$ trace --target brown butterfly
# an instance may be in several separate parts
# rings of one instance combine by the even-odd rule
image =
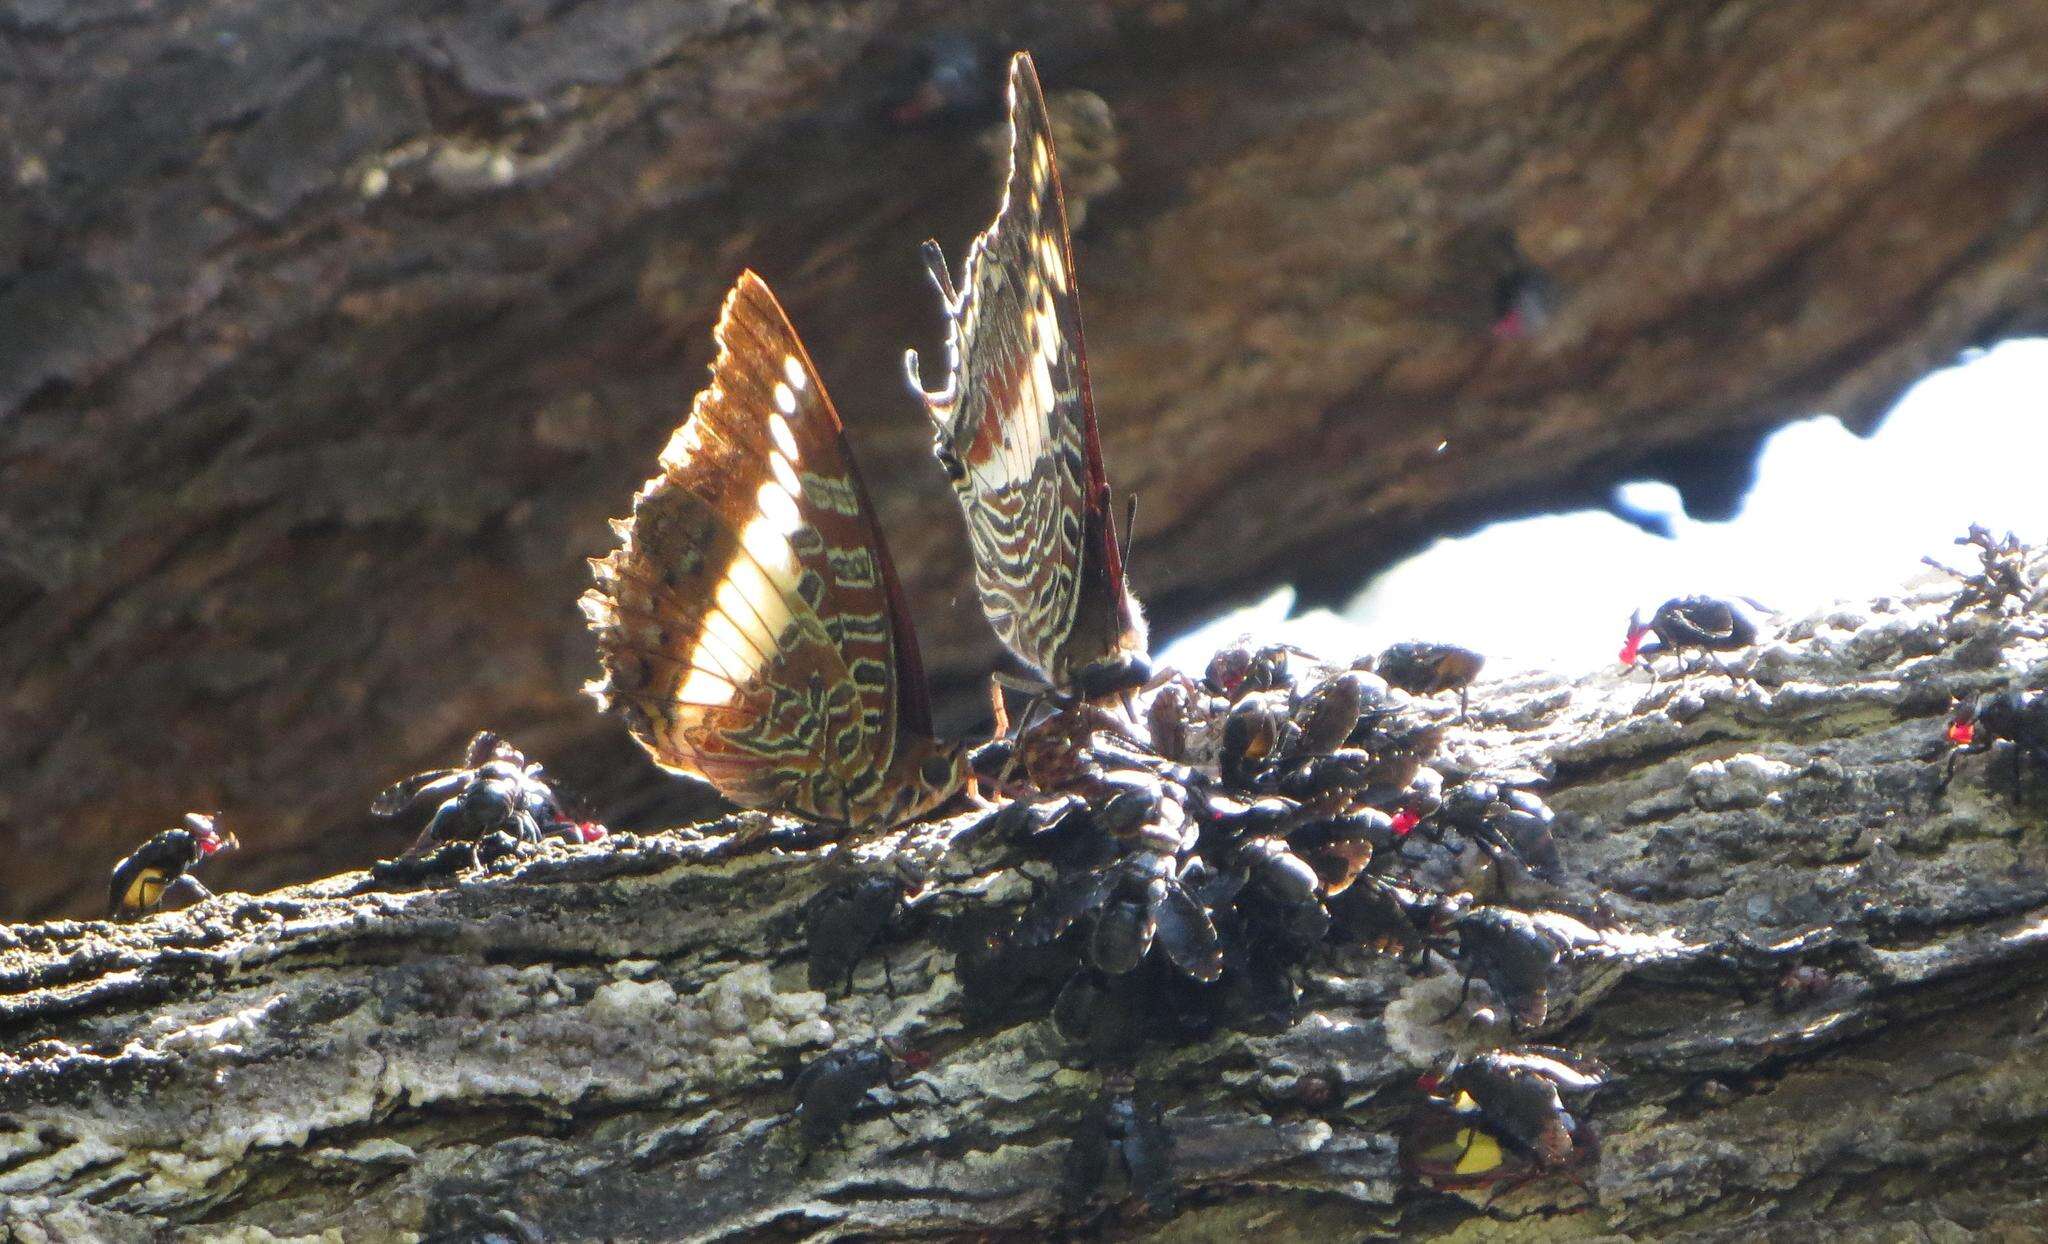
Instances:
[[[936,242],[925,243],[925,259],[946,306],[949,374],[942,391],[924,390],[915,349],[906,353],[906,373],[936,425],[935,451],[964,508],[974,554],[976,584],[986,614],[1003,643],[1061,694],[1095,699],[1142,684],[1149,672],[1143,614],[1127,586],[1086,370],[1075,272],[1048,112],[1030,56],[1018,53],[1009,74],[1010,164],[1004,199],[994,223],[973,241],[957,291]]]
[[[712,378],[660,456],[661,472],[640,489],[630,519],[613,523],[622,547],[592,563],[598,584],[580,602],[597,639],[605,677],[586,688],[603,706],[616,709],[659,765],[709,782],[737,805],[788,810],[806,819],[863,829],[886,829],[927,812],[961,790],[969,771],[963,747],[934,740],[925,676],[901,589],[838,417],[793,328],[763,280],[745,271],[726,299],[717,328]]]

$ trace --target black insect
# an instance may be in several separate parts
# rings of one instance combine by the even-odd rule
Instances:
[[[1469,902],[1469,895],[1447,894],[1369,876],[1326,903],[1332,919],[1332,933],[1338,940],[1358,944],[1408,960],[1412,969],[1426,968],[1431,949],[1440,950]]]
[[[539,765],[528,762],[522,753],[492,731],[476,734],[467,747],[462,767],[418,773],[382,791],[372,804],[373,815],[397,817],[424,806],[434,809],[407,855],[418,855],[450,842],[475,842],[501,831],[519,842],[536,843],[550,835],[585,843],[604,836],[604,827],[570,817]]]
[[[1107,831],[1086,799],[1076,794],[1014,798],[985,822],[999,839],[1020,845],[1031,857],[1054,863],[1062,874],[1096,868],[1118,857],[1122,848],[1117,838]]]
[[[1314,655],[1294,645],[1276,644],[1257,649],[1251,654],[1242,682],[1242,691],[1291,690],[1299,676],[1315,667]]]
[[[1469,780],[1447,790],[1431,824],[1454,829],[1497,860],[1509,860],[1540,879],[1554,883],[1562,879],[1562,862],[1551,830],[1556,816],[1535,793],[1481,780]]]
[[[1321,879],[1314,867],[1294,853],[1284,839],[1252,839],[1240,845],[1230,870],[1220,875],[1205,893],[1206,903],[1213,908],[1224,906],[1242,892],[1249,901],[1238,905],[1243,939],[1272,944],[1276,950],[1295,958],[1324,938],[1331,920],[1323,904]]]
[[[1156,850],[1171,852],[1181,849],[1186,817],[1178,792],[1153,773],[1130,769],[1106,770],[1091,792],[1095,826],[1101,834],[1125,844],[1149,845]]]
[[[891,873],[863,873],[842,878],[814,894],[804,905],[804,915],[810,988],[827,992],[836,986],[850,993],[855,970],[904,902],[906,887],[902,876]]]
[[[1303,819],[1304,812],[1299,802],[1279,796],[1269,796],[1252,800],[1207,790],[1197,802],[1197,812],[1204,844],[1212,846],[1224,846],[1242,839],[1283,835]]]
[[[1446,1079],[1446,1088],[1469,1094],[1488,1121],[1535,1156],[1548,1169],[1570,1162],[1581,1126],[1565,1108],[1563,1098],[1586,1099],[1606,1083],[1606,1070],[1597,1062],[1548,1045],[1485,1052],[1458,1066]]]
[[[1420,1085],[1429,1093],[1421,1128],[1411,1127],[1412,1141],[1404,1141],[1404,1165],[1434,1187],[1496,1184],[1501,1191],[1542,1175],[1581,1168],[1597,1156],[1597,1141],[1589,1124],[1576,1112],[1606,1083],[1606,1069],[1594,1061],[1554,1047],[1534,1046],[1485,1052],[1453,1068],[1445,1077],[1425,1076]]]
[[[1253,884],[1288,906],[1310,905],[1318,902],[1321,891],[1321,880],[1314,868],[1294,853],[1286,840],[1267,838],[1247,841],[1239,847],[1238,864]]]
[[[905,1087],[904,1078],[929,1066],[929,1056],[917,1050],[901,1054],[882,1041],[868,1041],[832,1048],[808,1063],[795,1080],[796,1118],[806,1153],[833,1143],[855,1112],[875,1088],[885,1085],[899,1091]]]
[[[1287,835],[1287,849],[1313,867],[1325,898],[1342,894],[1370,865],[1376,853],[1391,850],[1396,841],[1393,817],[1374,808],[1362,808],[1308,821]]]
[[[1122,1166],[1132,1193],[1142,1198],[1151,1214],[1163,1217],[1174,1213],[1176,1202],[1172,1164],[1173,1142],[1157,1102],[1139,1101],[1132,1080],[1126,1075],[1105,1076],[1103,1090],[1078,1119],[1064,1165],[1061,1189],[1064,1208],[1070,1216],[1082,1213],[1104,1184],[1113,1163]]]
[[[966,910],[945,929],[944,942],[954,955],[954,972],[962,989],[963,1011],[969,1025],[986,1025],[1043,1015],[1081,963],[1065,941],[1023,942],[1015,936],[1017,921],[1013,915],[998,909],[982,907]]]
[[[1234,700],[1243,689],[1251,667],[1254,653],[1248,642],[1241,642],[1218,650],[1212,657],[1204,672],[1203,685],[1213,694]]]
[[[1459,719],[1463,721],[1468,709],[1469,687],[1476,679],[1484,663],[1483,654],[1447,643],[1405,642],[1392,645],[1380,654],[1374,669],[1391,686],[1414,695],[1429,695],[1456,690],[1459,696]]]
[[[1987,751],[2002,741],[2010,745],[2014,782],[2019,782],[2023,767],[2048,765],[2048,691],[2005,691],[1987,693],[1972,701],[1957,701],[1945,737],[1953,745],[1942,781],[1945,788],[1952,779],[1955,765],[1961,754]]]
[[[234,834],[220,832],[216,817],[190,812],[183,817],[181,826],[160,832],[115,865],[110,878],[108,912],[110,918],[135,915],[151,911],[184,907],[211,897],[211,892],[188,870],[220,851],[239,846]]]
[[[1718,653],[1742,650],[1755,642],[1760,627],[1754,610],[1763,611],[1763,607],[1745,598],[1727,599],[1705,596],[1691,596],[1665,601],[1646,624],[1633,613],[1619,660],[1625,666],[1634,666],[1640,661],[1654,675],[1656,671],[1647,658],[1667,652],[1678,653],[1682,675],[1693,671],[1684,654],[1689,651],[1700,651],[1716,669],[1734,679],[1736,675],[1721,663]],[[1643,642],[1648,635],[1655,635],[1655,642]]]
[[[1220,773],[1227,784],[1249,789],[1264,769],[1277,758],[1290,727],[1288,699],[1284,691],[1247,694],[1233,706],[1224,721],[1219,761]]]
[[[1383,700],[1384,681],[1371,674],[1360,671],[1346,671],[1323,682],[1296,706],[1292,714],[1291,729],[1280,747],[1280,759],[1327,753],[1342,746],[1355,729],[1368,704],[1376,694]]]
[[[1956,538],[1955,544],[1975,547],[1981,564],[1978,573],[1969,576],[1930,557],[1920,559],[1926,564],[1956,579],[1962,585],[1944,615],[1951,618],[1979,606],[2001,611],[2008,600],[2019,598],[2024,606],[2037,601],[2036,588],[2025,567],[2030,550],[2008,531],[2003,540],[1995,541],[1988,530],[1972,523],[1966,536]]]
[[[1197,860],[1181,864],[1174,854],[1155,850],[1134,850],[1106,866],[1060,879],[1027,912],[1018,935],[1025,943],[1043,943],[1059,937],[1080,919],[1093,915],[1093,927],[1087,942],[1087,960],[1106,974],[1118,975],[1135,969],[1156,942],[1175,965],[1195,979],[1212,982],[1222,971],[1217,935],[1208,911],[1189,892],[1188,885],[1202,877]]]
[[[1508,1009],[1510,1023],[1518,1031],[1542,1026],[1549,1014],[1551,977],[1566,953],[1598,942],[1597,932],[1573,919],[1554,912],[1529,913],[1496,906],[1478,906],[1458,918],[1459,960],[1463,977],[1458,1001],[1445,1017],[1455,1014],[1464,1006],[1473,978],[1483,979]]]
[[[1188,729],[1198,696],[1207,698],[1200,688],[1190,684],[1181,676],[1169,673],[1169,680],[1157,688],[1146,708],[1146,721],[1152,749],[1161,757],[1174,761],[1186,761],[1188,752]]]
[[[1378,806],[1397,803],[1424,766],[1436,756],[1447,732],[1447,723],[1408,713],[1394,713],[1364,720],[1347,741],[1347,747],[1364,750],[1377,762],[1364,798]]]
[[[480,870],[502,859],[519,857],[529,846],[501,829],[474,840],[460,840],[421,850],[411,850],[393,859],[375,861],[369,871],[375,883],[390,885],[416,885],[456,876],[466,870]]]

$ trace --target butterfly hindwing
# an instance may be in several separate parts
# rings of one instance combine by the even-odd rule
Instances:
[[[914,351],[908,358],[912,379],[937,424],[936,453],[952,478],[967,518],[978,592],[990,622],[1007,647],[1064,691],[1099,667],[1128,668],[1144,647],[1143,623],[1127,594],[1086,369],[1076,277],[1046,103],[1027,53],[1012,61],[1009,83],[1010,165],[1003,203],[994,222],[969,249],[960,289],[956,293],[934,246],[926,249],[947,304],[949,376],[945,389],[929,394],[918,381]]]
[[[915,643],[882,538],[835,412],[787,317],[760,278],[745,272],[727,299],[720,318],[712,379],[661,456],[661,472],[636,496],[632,519],[618,525],[622,547],[594,564],[599,585],[583,598],[607,675],[592,693],[619,712],[659,764],[706,780],[742,806],[782,807],[814,819],[857,826],[891,819],[900,808],[933,801],[900,798],[931,747],[929,709]]]

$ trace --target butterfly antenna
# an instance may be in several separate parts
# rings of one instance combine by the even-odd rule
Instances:
[[[951,410],[959,398],[959,324],[961,298],[953,282],[942,250],[935,240],[928,239],[922,245],[920,252],[930,278],[941,296],[947,321],[948,376],[944,389],[929,391],[922,380],[919,355],[915,348],[906,349],[904,358],[905,374],[913,394],[923,401],[928,415],[941,431],[946,428]]]
[[[1128,572],[1130,547],[1134,539],[1135,523],[1138,511],[1138,496],[1134,491],[1127,500],[1126,519],[1119,543],[1119,558]]]
[[[928,239],[921,245],[920,253],[929,275],[947,305],[949,314],[957,312],[961,299],[952,281],[947,261],[939,244],[933,239]]]

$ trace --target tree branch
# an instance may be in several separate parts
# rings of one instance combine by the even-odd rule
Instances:
[[[133,924],[19,924],[0,934],[0,1185],[19,1238],[150,1239],[169,1226],[198,1238],[279,1236],[713,1239],[1042,1233],[1055,1223],[1066,1139],[1099,1081],[1045,1020],[969,1026],[944,936],[958,913],[1023,896],[1015,858],[987,833],[955,844],[974,814],[923,826],[859,854],[919,861],[928,884],[841,998],[806,987],[801,904],[820,887],[820,852],[768,849],[777,822],[755,814],[676,833],[547,848],[433,888],[387,891],[359,872],[258,897],[233,894]],[[1181,1214],[1152,1221],[1114,1180],[1093,1221],[1130,1235],[1451,1236],[1478,1218],[1512,1221],[1523,1239],[1598,1232],[1727,1239],[2037,1227],[2044,1205],[2037,1137],[2048,1118],[2048,847],[2038,829],[2039,790],[2013,788],[2000,755],[1966,757],[1944,791],[1942,729],[1951,695],[2040,683],[2048,662],[2043,616],[1947,619],[1926,595],[1840,609],[1790,624],[1745,656],[1753,681],[1527,674],[1483,684],[1444,761],[1460,771],[1547,770],[1567,881],[1517,890],[1516,903],[1604,910],[1601,939],[1568,958],[1540,1039],[1602,1059],[1617,1076],[1591,1108],[1602,1149],[1583,1186],[1548,1178],[1503,1194],[1431,1192],[1403,1174],[1396,1153],[1418,1073],[1447,1051],[1514,1042],[1508,1032],[1441,1018],[1458,982],[1443,970],[1418,978],[1361,948],[1330,947],[1313,963],[1293,1026],[1142,1052],[1137,1081],[1166,1107]],[[899,1036],[935,1059],[914,1084],[878,1089],[836,1146],[807,1156],[789,1120],[791,1072],[824,1046]]]

